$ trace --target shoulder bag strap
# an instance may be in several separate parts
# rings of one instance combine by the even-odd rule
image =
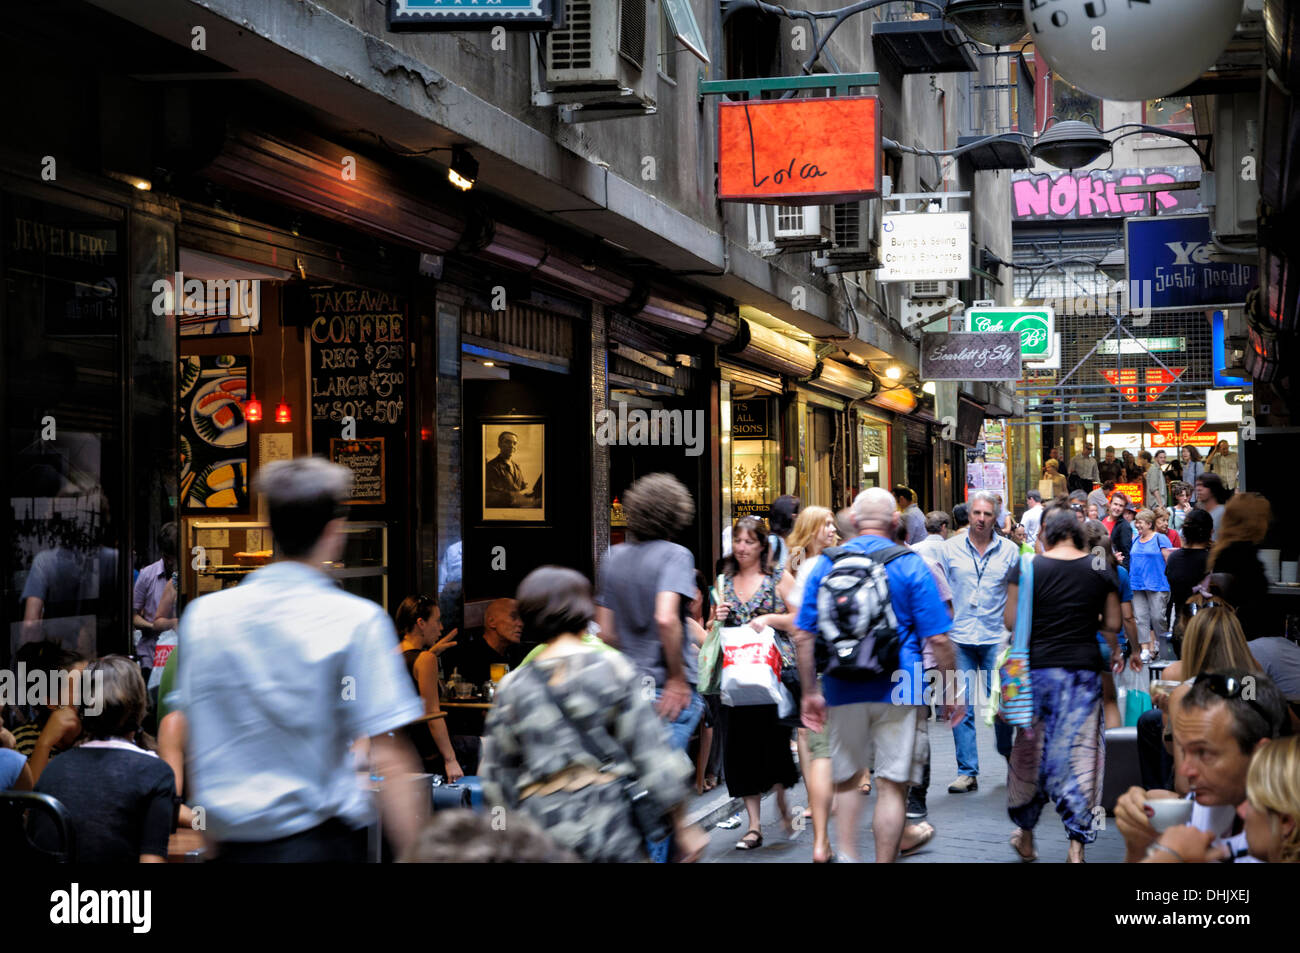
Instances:
[[[1016,623],[1014,634],[1014,651],[1023,652],[1028,650],[1029,636],[1032,626],[1032,615],[1034,574],[1033,569],[1034,555],[1027,553],[1021,555]]]
[[[868,558],[885,565],[902,555],[913,551],[910,546],[898,544],[867,554]]]
[[[550,701],[558,711],[562,719],[575,730],[584,749],[591,755],[597,759],[602,769],[620,764],[618,755],[622,754],[621,749],[616,753],[600,745],[593,737],[571,718],[562,701],[550,685],[548,676],[535,666],[530,666],[540,681],[544,692]]]

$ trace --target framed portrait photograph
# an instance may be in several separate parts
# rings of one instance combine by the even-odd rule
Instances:
[[[482,442],[482,503],[481,518],[483,522],[545,522],[544,474],[546,427],[542,417],[480,418]]]

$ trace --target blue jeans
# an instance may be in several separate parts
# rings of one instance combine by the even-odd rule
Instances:
[[[982,695],[978,694],[974,698],[968,696],[966,713],[962,721],[953,728],[954,739],[959,775],[979,776],[978,751],[976,733],[976,709]],[[997,662],[999,644],[979,645],[954,644],[958,669],[963,672],[979,671],[983,699],[988,701],[991,684],[991,673]],[[1009,757],[1012,747],[1012,729],[999,720],[995,720],[995,736],[998,753],[1005,757]]]
[[[703,699],[698,693],[692,692],[691,699],[688,705],[684,707],[675,720],[667,725],[670,736],[670,745],[673,750],[687,751],[691,737],[703,714],[705,706]],[[659,841],[646,841],[647,848],[653,863],[667,863],[672,842],[672,837]],[[654,702],[657,706],[662,696],[662,689],[656,689]]]

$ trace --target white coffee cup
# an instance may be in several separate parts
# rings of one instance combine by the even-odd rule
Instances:
[[[1151,824],[1156,831],[1162,832],[1171,827],[1187,824],[1191,819],[1194,801],[1177,798],[1167,799],[1145,800],[1144,805],[1152,811]]]
[[[1295,583],[1298,581],[1297,574],[1298,565],[1297,561],[1287,561],[1281,563],[1281,582],[1286,583]]]

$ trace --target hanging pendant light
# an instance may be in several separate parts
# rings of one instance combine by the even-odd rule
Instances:
[[[953,23],[966,35],[977,42],[996,47],[1006,46],[1021,39],[1028,31],[1021,0],[949,0],[943,15],[945,19]]]
[[[291,423],[291,407],[283,397],[277,406],[275,413],[275,420],[277,424],[286,424]]]
[[[243,409],[246,422],[251,423],[258,423],[262,421],[263,417],[263,411],[261,401],[257,399],[254,392],[244,403]]]

